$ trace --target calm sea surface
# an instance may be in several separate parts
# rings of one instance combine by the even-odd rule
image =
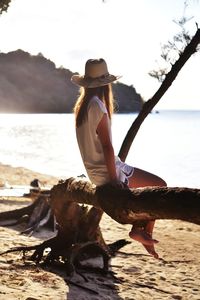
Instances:
[[[61,178],[65,178],[69,176],[75,176],[85,173],[81,160],[75,136],[74,125],[74,116],[71,114],[0,114],[0,162],[4,164],[9,164],[13,166],[22,166],[40,172],[57,176]],[[169,186],[175,186],[200,187],[200,111],[162,111],[159,113],[152,113],[146,118],[139,131],[133,143],[126,161],[133,165],[159,175],[165,179]],[[113,142],[116,154],[117,154],[127,131],[137,115],[135,114],[119,114],[113,116]]]

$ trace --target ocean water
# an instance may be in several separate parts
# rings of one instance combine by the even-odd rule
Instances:
[[[74,116],[71,114],[0,114],[0,163],[16,166],[25,167],[42,173],[57,176],[60,178],[66,178],[70,176],[76,176],[85,173],[84,167],[81,160],[76,140],[74,126]],[[149,114],[143,123],[133,143],[126,161],[130,164],[156,174],[167,180],[168,186],[200,187],[200,145],[199,141],[200,133],[200,111],[161,111],[158,113]],[[112,126],[113,136],[113,143],[117,155],[126,133],[138,114],[117,114],[113,116]]]

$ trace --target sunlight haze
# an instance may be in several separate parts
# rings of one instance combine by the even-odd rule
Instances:
[[[135,1],[131,0],[108,0],[104,2],[99,0],[49,0],[12,0],[11,5],[7,13],[3,13],[0,17],[1,38],[0,51],[4,53],[20,49],[36,55],[40,52],[47,58],[53,61],[57,67],[62,66],[74,72],[83,73],[85,61],[89,58],[97,58],[102,57],[106,59],[110,73],[124,76],[119,80],[124,83],[135,87],[137,91],[147,100],[152,97],[159,87],[159,83],[148,75],[149,71],[157,68],[157,64],[160,60],[161,45],[172,39],[173,35],[179,31],[178,26],[172,21],[180,19],[183,14],[184,6],[184,0],[171,0],[165,1],[154,0],[150,1],[146,0]],[[200,69],[200,52],[190,58],[169,90],[160,101],[156,108],[179,109],[200,109],[200,91],[199,87]],[[196,31],[195,21],[200,25],[200,2],[191,0],[186,11],[186,16],[193,16],[187,27],[193,36]]]

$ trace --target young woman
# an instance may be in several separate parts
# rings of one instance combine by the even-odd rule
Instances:
[[[111,126],[111,119],[113,111],[113,99],[111,83],[118,79],[119,77],[109,74],[106,63],[104,59],[90,59],[86,62],[85,69],[85,73],[83,76],[77,75],[72,75],[72,82],[81,86],[80,95],[76,102],[74,109],[75,117],[77,139],[80,151],[89,179],[97,186],[109,182],[122,185],[126,184],[131,188],[135,188],[149,186],[166,186],[166,182],[157,176],[140,169],[131,166],[123,162],[115,156],[112,143]],[[142,243],[148,253],[158,259],[158,255],[155,251],[154,246],[158,241],[152,238],[154,224],[154,220],[148,222],[144,222],[144,225],[139,227],[134,223],[129,235],[133,239]]]

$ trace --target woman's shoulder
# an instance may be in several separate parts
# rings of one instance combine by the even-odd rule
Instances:
[[[96,108],[98,108],[104,112],[106,112],[106,108],[104,103],[100,100],[98,96],[93,96],[90,101],[88,107],[89,108],[93,108],[91,107]]]
[[[103,103],[98,96],[94,96],[90,99],[90,103],[88,104],[93,105],[99,105],[103,104]]]

